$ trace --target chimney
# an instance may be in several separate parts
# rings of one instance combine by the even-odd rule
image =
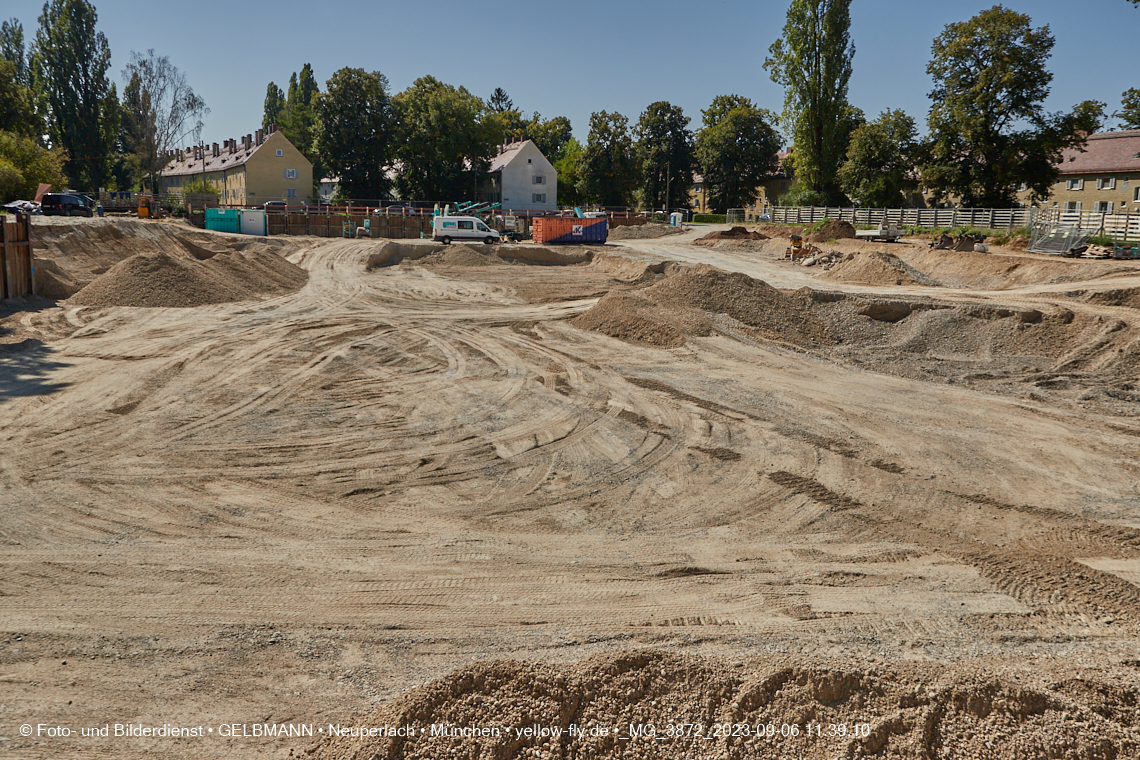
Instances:
[[[247,134],[246,136],[247,150],[252,150],[253,146],[253,134]]]
[[[270,135],[276,132],[277,128],[275,124],[270,124],[267,128]]]
[[[219,143],[212,143],[212,153],[213,157],[219,157],[220,153]]]
[[[256,145],[261,145],[264,140],[263,134],[263,130],[259,129],[255,132]]]

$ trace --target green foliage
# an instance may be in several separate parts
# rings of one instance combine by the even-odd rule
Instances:
[[[1140,129],[1140,89],[1136,88],[1131,88],[1122,93],[1122,101],[1121,110],[1112,114],[1113,117],[1122,120],[1122,129]],[[1139,4],[1140,0],[1136,0]]]
[[[64,148],[67,154],[66,173],[73,184],[93,192],[103,185],[108,175],[108,156],[111,151],[111,137],[103,126],[110,113],[108,99],[110,84],[106,74],[110,64],[110,50],[105,36],[96,30],[97,15],[93,6],[85,0],[48,0],[39,19],[40,25],[32,47],[32,71],[33,89],[40,101],[40,110],[46,114],[48,131],[53,145]]]
[[[413,85],[393,99],[400,126],[397,155],[402,168],[396,183],[403,197],[408,199],[461,200],[475,198],[479,179],[496,153],[503,136],[502,123],[489,110],[482,100],[462,87],[456,88],[427,75],[416,80]]]
[[[275,83],[271,82],[267,85],[266,95],[263,104],[263,115],[262,128],[267,130],[270,125],[278,126],[282,119],[286,104],[284,92]]]
[[[1048,27],[1032,28],[1029,17],[998,5],[964,22],[949,24],[933,44],[933,57],[926,69],[935,83],[929,96],[933,102],[929,115],[930,155],[923,172],[924,183],[935,191],[935,201],[954,195],[964,207],[1012,208],[1020,184],[1029,185],[1035,201],[1048,198],[1058,173],[1063,148],[1084,146],[1086,133],[1096,131],[1103,116],[1103,105],[1089,100],[1076,106],[1070,114],[1047,114],[1041,105],[1048,95],[1052,75],[1044,68],[1054,43]]]
[[[777,199],[777,204],[781,206],[827,207],[833,204],[828,203],[829,198],[821,191],[814,190],[798,183]]]
[[[10,166],[19,174],[19,178],[10,189],[5,191],[0,202],[6,202],[17,199],[30,200],[34,198],[36,189],[41,182],[62,187],[66,182],[63,169],[65,157],[60,149],[46,149],[30,138],[0,130],[0,159]],[[8,182],[16,179],[8,170]]]
[[[629,130],[628,119],[621,114],[602,111],[591,114],[588,140],[579,165],[582,189],[587,200],[606,206],[632,206],[634,192],[638,184],[639,169],[633,141]]]
[[[642,200],[645,207],[674,209],[689,207],[689,193],[694,165],[694,135],[688,127],[690,119],[684,116],[682,108],[660,100],[648,106],[641,116],[635,130],[638,159],[642,169]]]
[[[692,219],[694,223],[726,224],[726,214],[720,214],[710,213],[708,214],[693,214]]]
[[[796,173],[801,186],[824,193],[837,206],[845,200],[838,186],[837,173],[846,151],[847,138],[852,128],[852,113],[846,100],[855,49],[850,40],[850,0],[793,0],[789,8],[782,38],[772,44],[764,64],[773,81],[785,88],[784,122],[790,125],[796,154]]]
[[[568,206],[577,206],[582,204],[585,198],[581,188],[581,176],[580,169],[583,152],[583,147],[575,138],[570,137],[562,149],[561,154],[553,163],[557,174],[557,196],[560,204]]]
[[[502,88],[496,88],[492,94],[488,104],[491,111],[498,113],[514,110],[514,106],[513,102]]]
[[[151,49],[145,53],[131,52],[131,59],[123,72],[123,77],[129,81],[124,93],[124,100],[127,105],[125,120],[127,128],[123,134],[126,141],[125,149],[134,156],[134,161],[141,175],[148,177],[150,187],[159,188],[159,179],[166,162],[165,155],[183,146],[200,140],[204,116],[210,113],[202,98],[193,91],[184,74],[165,56],[159,56]]]
[[[393,137],[396,125],[386,77],[378,72],[369,73],[357,68],[341,68],[326,83],[326,92],[318,98],[317,113],[321,127],[317,142],[321,160],[340,180],[340,192],[349,198],[378,199],[389,197],[391,188],[385,172],[393,163]]]
[[[34,98],[31,89],[20,83],[15,63],[8,60],[0,60],[0,129],[37,139],[42,131],[42,127],[35,113]]]
[[[847,151],[847,159],[839,170],[839,181],[844,192],[865,207],[880,208],[900,208],[907,205],[906,192],[915,189],[917,183],[913,173],[919,159],[919,150],[915,120],[900,110],[883,112],[876,121],[857,127],[853,132]]]
[[[189,181],[181,187],[184,195],[189,194],[217,194],[216,188],[200,177]]]
[[[9,21],[0,22],[0,59],[12,62],[14,66],[14,76],[17,83],[26,87],[30,87],[31,83],[29,60],[24,45],[23,27],[18,19],[14,18]]]
[[[703,111],[703,127],[696,137],[694,154],[708,192],[709,205],[718,211],[749,206],[756,200],[758,186],[778,168],[776,153],[781,145],[779,136],[769,122],[772,117],[771,113],[756,107],[746,98],[732,95],[716,97],[708,109]]]
[[[561,157],[566,146],[572,138],[572,129],[570,120],[564,116],[557,116],[545,121],[541,119],[540,114],[535,113],[528,129],[529,137],[548,160],[554,163]]]
[[[0,157],[0,202],[6,203],[10,201],[19,199],[17,194],[23,186],[24,182],[23,176],[13,163],[6,158]]]

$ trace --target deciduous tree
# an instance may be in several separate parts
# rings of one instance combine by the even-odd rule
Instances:
[[[344,68],[334,73],[326,83],[326,91],[317,98],[317,115],[320,126],[317,142],[320,160],[334,174],[340,177],[340,191],[344,197],[374,200],[388,197],[392,189],[386,173],[393,163],[395,121],[388,82],[383,74],[355,68]]]
[[[1121,109],[1113,114],[1113,117],[1121,120],[1123,129],[1140,129],[1140,89],[1136,88],[1131,88],[1122,93],[1122,102]]]
[[[20,83],[15,64],[9,60],[0,60],[0,129],[34,139],[39,138],[41,134],[41,126],[36,116],[32,91]]]
[[[393,99],[399,123],[398,157],[401,168],[397,184],[403,197],[409,199],[452,201],[475,198],[479,180],[497,151],[503,135],[501,123],[482,100],[464,88],[448,85],[430,76],[424,76]]]
[[[837,179],[837,173],[845,155],[847,134],[843,122],[848,111],[847,94],[855,48],[850,39],[850,0],[793,0],[789,8],[782,38],[772,44],[764,64],[773,81],[785,87],[784,122],[790,126],[795,148],[797,179],[802,187],[821,193],[837,206],[844,201]]]
[[[560,204],[571,206],[577,206],[584,202],[580,170],[583,148],[575,138],[570,137],[562,148],[560,157],[553,162],[557,175],[557,196]]]
[[[708,192],[709,206],[721,213],[730,208],[741,208],[751,205],[756,199],[759,187],[777,168],[777,153],[780,147],[780,137],[769,122],[772,117],[771,113],[756,107],[748,98],[731,95],[715,97],[709,108],[703,111],[703,127],[696,135],[695,156]]]
[[[171,63],[167,56],[159,56],[151,49],[144,54],[132,51],[130,61],[121,74],[129,82],[123,98],[129,103],[126,117],[128,142],[125,147],[134,156],[141,175],[149,178],[148,187],[157,188],[168,152],[178,150],[187,143],[194,143],[200,140],[204,116],[210,113],[203,99],[193,91],[184,73]]]
[[[14,18],[0,23],[0,59],[12,62],[15,67],[14,75],[18,83],[26,87],[31,85],[30,67],[27,52],[25,48],[22,23],[18,19]]]
[[[639,161],[642,169],[642,199],[648,208],[688,208],[694,161],[694,135],[688,127],[690,119],[684,115],[682,108],[660,100],[648,106],[641,116],[635,131]]]
[[[847,158],[839,172],[840,185],[847,195],[864,206],[878,208],[901,208],[907,205],[906,193],[917,185],[916,169],[919,161],[916,121],[901,110],[884,111],[874,122],[859,125],[853,133],[847,149]]]
[[[630,206],[633,202],[633,195],[638,185],[639,171],[633,140],[629,129],[628,120],[624,115],[602,111],[591,114],[588,140],[579,163],[582,188],[587,199],[605,206]]]
[[[66,150],[66,174],[78,187],[95,192],[107,179],[111,143],[104,123],[113,116],[109,109],[110,82],[106,74],[110,64],[110,50],[105,36],[96,29],[97,15],[93,6],[85,0],[49,0],[44,6],[32,50],[32,71],[33,89],[47,118],[47,126],[52,145]]]
[[[1059,175],[1058,165],[1063,148],[1084,146],[1087,133],[1098,130],[1105,105],[1089,101],[1077,105],[1071,113],[1046,113],[1042,105],[1049,92],[1052,76],[1045,67],[1055,41],[1047,26],[1033,28],[1029,17],[998,5],[963,22],[949,24],[933,43],[933,56],[926,69],[934,81],[929,115],[930,157],[923,171],[924,184],[933,189],[936,200],[955,195],[963,206],[1005,208],[1014,205],[1020,184],[1028,185],[1035,199],[1046,199]]]
[[[564,148],[572,138],[572,129],[570,120],[564,116],[557,116],[544,121],[539,113],[535,113],[528,128],[529,137],[548,160],[554,163],[562,156]]]
[[[44,183],[59,187],[66,182],[63,169],[65,157],[61,149],[47,149],[41,146],[34,140],[7,132],[0,131],[0,164],[5,164],[8,168],[4,170],[7,186],[0,196],[2,203],[17,199],[32,200],[39,184]]]
[[[267,86],[266,95],[263,104],[263,115],[262,128],[267,130],[270,125],[280,126],[286,103],[284,92],[274,82],[270,82]]]

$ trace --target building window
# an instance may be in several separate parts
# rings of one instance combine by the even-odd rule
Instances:
[[[1068,201],[1065,205],[1065,212],[1081,212],[1081,202]]]
[[[277,149],[276,152],[276,156],[280,157],[283,156],[283,150],[281,149]]]
[[[1099,213],[1112,213],[1113,209],[1113,202],[1107,201],[1101,201],[1096,203],[1096,211]]]
[[[299,169],[284,169],[284,178],[289,179],[295,179],[299,178]]]
[[[287,190],[287,197],[290,198],[296,198],[296,189],[294,188],[290,188],[288,189]]]
[[[545,177],[542,175],[535,175],[533,178],[533,184],[540,185],[545,183]]]
[[[1097,178],[1097,190],[1111,190],[1115,189],[1116,183],[1116,177],[1110,177],[1106,178]]]
[[[1066,184],[1066,189],[1072,191],[1076,191],[1083,190],[1083,179],[1069,179]]]
[[[1134,202],[1140,203],[1140,186],[1137,186],[1134,190]]]
[[[546,193],[533,193],[532,196],[532,203],[541,204],[546,204]]]

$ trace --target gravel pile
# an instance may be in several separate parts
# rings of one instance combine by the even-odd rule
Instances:
[[[419,265],[433,265],[475,267],[482,266],[503,266],[507,265],[497,254],[491,246],[477,246],[462,244],[451,244],[422,258],[414,260],[408,260],[408,264]]]
[[[832,341],[823,325],[811,312],[811,300],[799,294],[786,294],[761,281],[740,273],[723,271],[704,264],[684,270],[651,286],[637,291],[607,294],[589,311],[570,321],[576,326],[632,342],[664,347],[680,347],[687,336],[708,336],[713,330],[713,315],[725,315],[761,337],[809,346],[830,345]]]
[[[680,227],[661,224],[646,224],[642,225],[619,226],[611,229],[608,234],[608,240],[645,239],[653,239],[681,233],[685,231]]]
[[[1008,760],[1031,757],[1108,758],[1135,757],[1140,750],[1140,733],[1133,720],[1140,689],[1136,669],[1113,665],[1094,672],[1032,664],[993,667],[901,663],[880,666],[819,658],[810,663],[771,659],[748,663],[651,652],[635,652],[594,658],[568,666],[512,661],[477,664],[385,704],[358,724],[369,727],[411,727],[411,736],[327,737],[309,752],[315,760],[407,760],[532,758],[538,760],[785,758],[825,760],[874,756],[894,760],[941,758]]]
[[[121,261],[99,276],[70,299],[73,304],[97,307],[125,306],[144,307],[190,307],[254,299],[260,296],[285,294],[300,289],[308,280],[307,272],[274,253],[265,251],[224,253],[216,252],[204,261],[186,251],[158,251],[135,254]]]
[[[934,287],[942,284],[911,266],[895,255],[887,252],[868,252],[866,253],[850,253],[844,256],[841,261],[828,270],[828,277],[849,282],[877,285],[918,285]]]

